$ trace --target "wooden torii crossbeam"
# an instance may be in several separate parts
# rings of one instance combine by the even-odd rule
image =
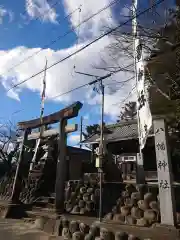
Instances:
[[[60,122],[59,131],[59,147],[57,163],[56,180],[55,192],[56,197],[55,202],[56,200],[56,209],[58,213],[63,209],[64,203],[64,186],[66,179],[66,148],[67,132],[71,132],[67,124],[67,120],[78,116],[79,112],[83,105],[81,102],[75,102],[75,103],[59,111],[44,117],[42,119],[38,118],[33,120],[21,122],[18,123],[18,128],[24,131],[24,134],[22,138],[22,144],[19,156],[19,158],[15,176],[12,194],[12,202],[15,203],[19,202],[19,196],[22,189],[22,179],[21,179],[23,168],[23,163],[24,147],[29,138],[27,137],[32,129],[38,128],[44,125],[54,124]],[[43,133],[49,135],[55,132],[52,131],[48,132]],[[77,125],[73,125],[72,129],[76,130]],[[37,134],[37,136],[33,136],[37,139],[39,135]],[[58,133],[56,129],[55,134]]]
[[[28,121],[19,122],[18,125],[19,129],[22,130],[32,129],[41,127],[43,125],[47,125],[56,123],[62,120],[63,119],[68,119],[73,118],[78,116],[79,111],[82,107],[83,106],[81,102],[75,102],[75,103],[59,111],[49,115],[42,118],[42,123],[44,124],[41,124],[40,118],[35,119]]]

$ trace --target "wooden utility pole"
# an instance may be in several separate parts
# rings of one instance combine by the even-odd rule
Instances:
[[[102,219],[102,182],[103,168],[104,150],[104,86],[102,80],[107,78],[111,76],[111,74],[109,74],[96,80],[92,82],[91,83],[90,85],[97,83],[99,80],[100,82],[100,91],[96,91],[101,93],[101,118],[100,131],[100,135],[99,152],[99,161],[98,165],[99,179],[100,190],[99,203],[99,221],[103,220]]]
[[[93,75],[85,73],[77,72],[75,72],[84,75],[96,77],[96,80],[93,81],[89,83],[90,86],[93,85],[97,84],[95,83],[100,83],[100,87],[99,85],[100,90],[95,87],[94,88],[99,94],[100,92],[102,97],[101,102],[101,122],[100,137],[99,152],[98,161],[99,159],[98,166],[99,177],[100,183],[99,181],[100,186],[100,190],[99,207],[99,221],[103,220],[102,219],[102,183],[103,167],[104,149],[104,89],[103,80],[107,78],[111,77],[112,73],[110,73],[104,76],[100,77]]]
[[[83,117],[81,115],[80,126],[80,148],[82,148],[81,141],[82,143],[83,131]]]
[[[103,169],[102,169],[104,154],[104,86],[102,82],[102,79],[100,83],[101,93],[102,98],[101,101],[101,122],[100,127],[101,125],[100,131],[101,129],[100,134],[100,146],[99,144],[100,152],[100,165],[98,169],[99,171],[100,190],[99,208],[99,221],[101,221],[102,217],[102,179]]]

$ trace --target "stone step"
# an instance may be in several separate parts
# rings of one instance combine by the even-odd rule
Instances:
[[[56,218],[56,214],[55,209],[43,208],[35,208],[35,207],[30,211],[26,211],[27,215],[30,219],[36,219],[38,217],[43,217]]]
[[[43,197],[39,199],[35,202],[35,206],[42,207],[48,207],[53,208],[54,206],[55,198],[50,196],[48,197]]]
[[[51,209],[47,207],[44,208],[35,206],[32,208],[33,211],[38,212],[54,212],[55,210],[56,209],[52,209],[51,207]]]
[[[53,203],[48,203],[47,206],[47,208],[52,209],[56,208],[55,207],[55,204]]]

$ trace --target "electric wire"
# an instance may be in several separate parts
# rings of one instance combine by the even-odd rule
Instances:
[[[47,67],[47,70],[55,66],[60,63],[61,63],[70,58],[78,53],[79,53],[87,48],[98,41],[107,36],[118,29],[119,28],[125,25],[129,22],[133,20],[135,18],[133,17],[131,18],[130,18],[126,21],[113,28],[105,33],[104,33],[84,46],[79,49],[71,54],[59,60]],[[26,79],[25,79],[19,83],[18,83],[14,85],[9,89],[8,88],[7,92],[26,82],[42,73],[44,71],[42,68],[42,70],[34,74]],[[148,8],[136,14],[136,17],[138,17],[144,14],[149,11],[152,7],[150,8]],[[153,5],[154,7],[160,4],[166,0],[160,0],[155,4]]]
[[[76,51],[78,48],[79,43],[80,31],[80,25],[81,11],[81,6],[79,9],[79,15],[78,24],[79,26],[77,30],[77,36],[76,47]],[[74,72],[71,73],[72,77],[74,77],[74,73],[76,69],[76,57],[75,55],[74,61],[74,65],[72,71]]]
[[[100,10],[93,14],[89,17],[84,20],[79,24],[74,27],[73,27],[62,35],[60,35],[55,39],[51,41],[47,44],[43,45],[43,47],[39,50],[35,51],[34,53],[27,57],[22,60],[13,66],[9,68],[9,69],[2,73],[0,74],[2,75],[11,71],[22,64],[27,61],[41,52],[46,48],[48,48],[52,45],[59,41],[59,40],[63,39],[71,33],[75,31],[77,29],[82,25],[95,17],[113,5],[120,0],[116,0],[114,1],[102,8]],[[73,11],[67,16],[64,18],[70,17],[73,13],[79,9],[79,8]]]
[[[91,81],[91,82],[86,83],[75,88],[69,90],[63,93],[57,95],[53,97],[48,98],[47,100],[51,100],[61,97],[70,93],[74,91],[78,90],[87,86],[92,85],[92,83],[95,81]],[[129,78],[121,82],[117,82],[120,84],[120,83],[122,84],[127,82],[131,80],[132,80],[133,77],[132,77],[130,78]],[[118,70],[109,74],[111,76],[115,74],[116,74],[121,71],[121,70],[122,69]],[[98,79],[96,80],[97,82],[101,81],[101,76],[98,81]]]
[[[59,0],[57,1],[49,7],[51,8],[44,11],[44,12],[38,15],[35,19],[31,19],[28,24],[26,22],[26,26],[29,25],[30,21],[33,20],[34,22],[33,23],[38,20],[44,15],[48,13],[50,11],[51,11],[52,8],[56,6],[59,2]],[[29,7],[30,7],[31,10],[33,6],[31,6],[33,5],[29,3],[29,0],[26,4],[26,8]],[[23,13],[20,13],[20,16],[24,16],[25,13],[26,15],[27,11],[26,9]],[[9,54],[7,53],[6,52],[3,56],[3,57]],[[20,54],[21,56],[23,52],[21,52]],[[18,25],[18,22],[17,23]]]
[[[37,55],[41,52],[46,48],[48,48],[59,40],[62,39],[72,32],[73,31],[69,31],[67,32],[63,35],[58,36],[58,38],[54,40],[53,40],[47,44],[43,45],[43,47],[39,50],[35,51],[34,53],[29,56],[26,57],[19,62],[0,74],[1,75],[5,75],[3,74],[11,72],[14,69],[21,65],[25,62],[29,60],[33,57]],[[76,9],[67,15],[60,21],[59,20],[59,24],[61,23],[68,18],[74,14],[79,8]],[[23,54],[22,50],[19,55],[21,56]],[[12,59],[12,60],[16,58],[15,57],[13,58]]]

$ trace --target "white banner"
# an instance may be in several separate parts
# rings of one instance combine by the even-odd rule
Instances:
[[[137,93],[137,116],[138,120],[139,138],[140,148],[143,149],[145,145],[146,141],[147,138],[152,125],[152,118],[150,110],[148,92],[147,86],[145,84],[145,64],[143,60],[143,50],[142,45],[139,39],[135,39],[136,59],[136,73]]]

